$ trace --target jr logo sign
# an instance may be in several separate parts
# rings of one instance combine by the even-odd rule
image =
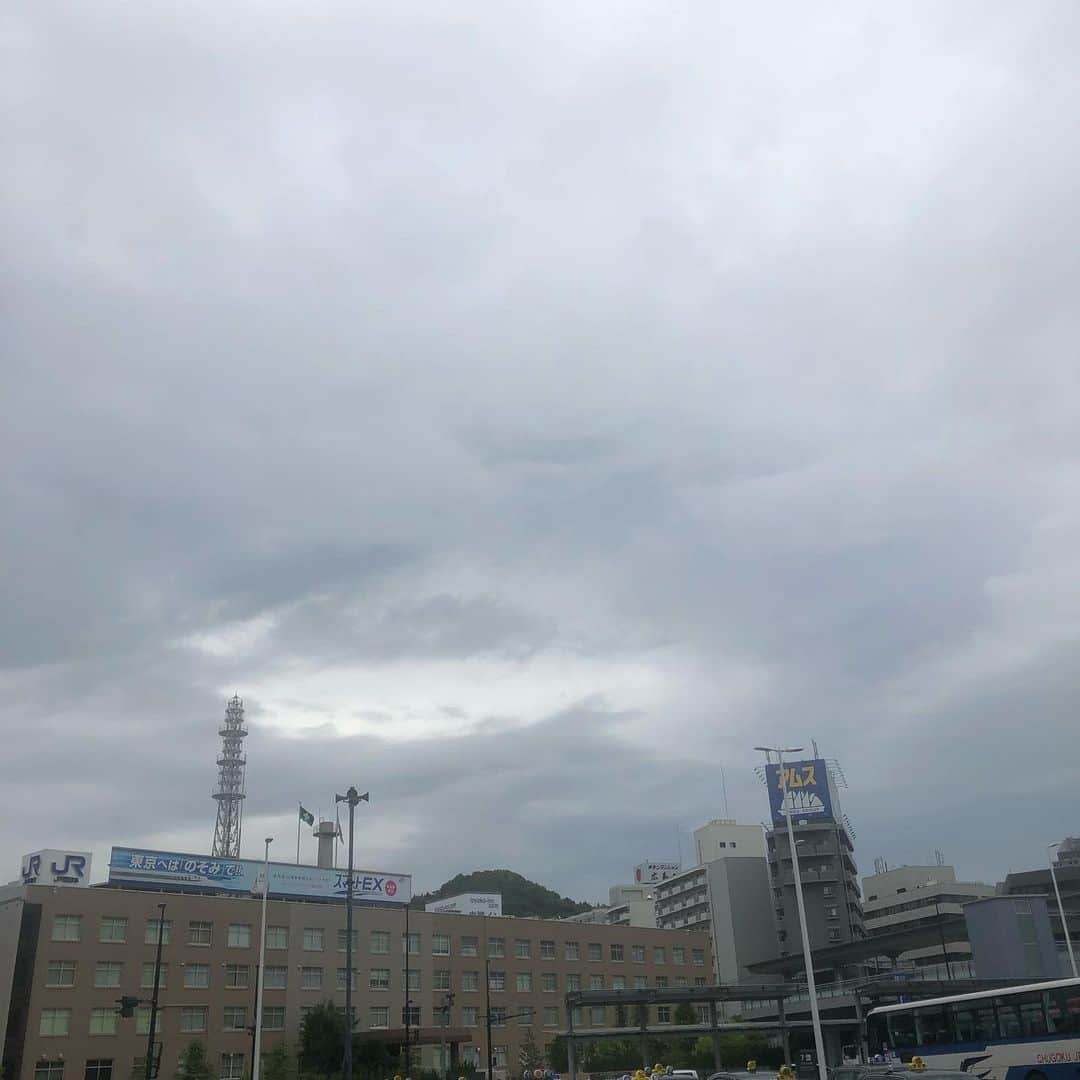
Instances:
[[[38,884],[84,886],[89,886],[91,857],[89,853],[47,849],[24,856],[21,867],[21,880],[26,885]]]

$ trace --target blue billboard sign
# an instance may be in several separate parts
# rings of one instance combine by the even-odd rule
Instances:
[[[143,884],[158,887],[165,886],[196,891],[212,890],[251,895],[261,888],[264,865],[262,861],[224,858],[151,850],[114,847],[110,853],[109,884]],[[269,895],[341,899],[346,898],[348,871],[293,864],[269,863]],[[357,902],[403,904],[411,900],[411,876],[363,870],[353,870],[353,896]]]
[[[784,764],[783,776],[777,764],[766,765],[766,781],[769,793],[771,815],[774,825],[783,825],[789,812],[794,819],[811,819],[823,822],[835,821],[831,788],[826,762],[821,759],[813,759]]]

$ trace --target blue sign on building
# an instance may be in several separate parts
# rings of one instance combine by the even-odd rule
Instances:
[[[823,759],[813,759],[784,764],[783,776],[778,765],[772,764],[766,765],[766,781],[768,787],[772,820],[775,825],[783,825],[789,812],[797,819],[812,819],[824,822],[834,822],[833,802],[827,765]]]

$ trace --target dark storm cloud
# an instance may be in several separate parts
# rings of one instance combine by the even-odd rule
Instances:
[[[216,727],[226,695],[244,694],[251,718],[249,819],[288,836],[294,804],[354,780],[372,788],[370,859],[416,872],[424,886],[472,866],[506,864],[593,899],[643,857],[674,854],[689,827],[722,812],[721,765],[732,814],[753,822],[766,809],[751,747],[764,739],[817,740],[849,776],[843,799],[865,855],[914,860],[939,847],[966,873],[990,877],[1041,860],[1044,843],[1070,830],[1080,634],[1078,321],[1076,5],[969,4],[756,13],[641,3],[613,6],[467,4],[446,17],[426,6],[150,5],[135,19],[121,6],[16,5],[2,24],[2,385],[0,389],[0,715],[7,735],[0,848],[9,865],[34,846],[139,841],[207,845]],[[1010,827],[984,837],[987,807]]]

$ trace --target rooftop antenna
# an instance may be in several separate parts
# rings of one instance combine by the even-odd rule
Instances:
[[[813,739],[811,740],[812,744],[814,757],[816,758],[820,757],[816,740]]]
[[[935,853],[936,866],[941,867],[945,865],[945,861],[943,853],[939,850],[935,849],[934,855]]]
[[[875,874],[879,875],[885,873],[886,866],[884,858],[879,856],[874,859],[874,866]]]
[[[212,795],[218,805],[212,851],[212,858],[239,858],[241,835],[243,801],[245,797],[245,779],[246,757],[243,751],[243,739],[249,734],[244,727],[244,710],[242,700],[235,694],[226,704],[225,719],[218,731],[222,739],[222,748],[217,760],[219,771],[217,787]]]
[[[726,780],[723,767],[721,765],[720,770],[720,777],[721,781],[723,806],[725,819],[729,818],[728,802],[726,788]]]

